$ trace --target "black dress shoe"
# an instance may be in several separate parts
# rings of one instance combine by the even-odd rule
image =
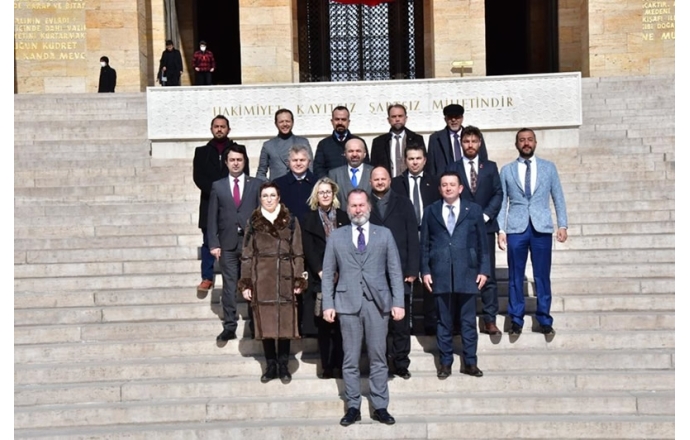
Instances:
[[[545,335],[547,336],[551,336],[555,335],[555,331],[552,326],[548,325],[546,326],[541,326],[539,331]]]
[[[522,332],[522,326],[519,325],[515,323],[512,323],[509,332],[510,335],[520,335]]]
[[[481,377],[483,376],[483,372],[475,365],[468,365],[461,368],[460,373],[476,377]]]
[[[451,366],[447,365],[441,365],[438,370],[437,373],[437,377],[440,379],[445,379],[451,375]]]
[[[233,331],[226,329],[224,329],[222,333],[220,333],[217,337],[217,341],[228,342],[226,341],[237,339],[236,333]]]
[[[344,416],[340,421],[340,425],[347,426],[351,425],[356,422],[361,420],[361,414],[359,409],[355,408],[349,408]]]
[[[395,424],[395,420],[392,415],[388,413],[387,409],[377,409],[373,411],[372,419],[374,420],[384,424],[391,425]]]
[[[406,380],[411,378],[411,375],[408,369],[406,368],[398,368],[394,373],[395,375],[400,377]]]
[[[292,378],[292,377],[289,371],[287,363],[280,363],[278,367],[278,374],[280,379],[283,384],[287,384],[291,382]]]
[[[331,379],[334,377],[333,374],[333,370],[331,369],[323,369],[322,373],[320,377],[322,379]]]
[[[261,382],[266,383],[278,377],[278,368],[276,360],[269,360],[267,363],[267,367],[265,373],[261,377]]]

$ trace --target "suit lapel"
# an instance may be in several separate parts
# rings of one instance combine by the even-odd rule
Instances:
[[[523,182],[520,179],[518,171],[518,161],[516,160],[511,164],[510,169],[511,176],[512,178],[515,182],[518,187],[519,188],[524,192]]]
[[[453,148],[450,142],[450,135],[448,129],[446,128],[442,137],[441,138],[442,150],[445,156],[446,164],[448,165],[454,162],[454,157],[452,149]],[[441,174],[445,169],[438,173]]]

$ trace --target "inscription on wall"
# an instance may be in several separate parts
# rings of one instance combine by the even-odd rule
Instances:
[[[642,36],[644,41],[671,40],[675,40],[675,1],[644,1],[642,15]]]
[[[46,60],[86,60],[86,52],[85,2],[79,2],[52,0],[25,0],[14,2],[14,33],[15,59],[19,61]]]

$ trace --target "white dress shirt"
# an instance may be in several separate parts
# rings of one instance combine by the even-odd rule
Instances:
[[[447,225],[450,211],[447,204],[444,199],[443,203],[442,216],[445,224]],[[458,218],[460,211],[460,198],[459,198],[451,205],[454,207],[453,212],[455,216],[456,222]]]
[[[536,188],[537,174],[537,164],[536,157],[532,156],[530,164],[531,175],[530,184],[531,192],[533,195]],[[522,184],[523,191],[525,188],[525,179],[526,171],[527,167],[522,158],[518,158],[518,173],[520,181]]]

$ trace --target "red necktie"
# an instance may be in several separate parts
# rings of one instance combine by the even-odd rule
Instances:
[[[241,202],[240,190],[238,182],[240,180],[237,178],[234,179],[233,197],[236,207],[240,207],[239,206]]]

